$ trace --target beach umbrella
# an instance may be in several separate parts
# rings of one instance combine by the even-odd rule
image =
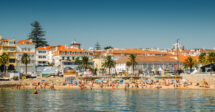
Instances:
[[[169,80],[173,82],[175,80]]]

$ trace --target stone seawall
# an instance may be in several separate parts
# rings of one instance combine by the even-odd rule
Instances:
[[[194,83],[201,83],[204,78],[210,85],[212,85],[210,84],[215,85],[215,74],[209,75],[211,74],[184,74],[182,75],[181,75],[183,79],[186,79]]]
[[[17,85],[21,85],[20,82],[21,81],[0,81],[0,88],[9,87],[16,87]]]

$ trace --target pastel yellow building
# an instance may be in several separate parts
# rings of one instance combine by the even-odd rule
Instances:
[[[9,72],[11,71],[15,71],[16,69],[16,49],[15,40],[2,39],[0,34],[0,54],[1,56],[4,52],[8,54],[9,58],[9,60],[6,66],[6,68]],[[0,72],[3,72],[4,70],[4,65],[1,64],[0,67]]]
[[[93,61],[94,63],[94,69],[97,69],[97,74],[101,74],[99,73],[103,72],[104,67],[102,66],[105,60],[105,56],[101,55],[100,56],[94,57]]]

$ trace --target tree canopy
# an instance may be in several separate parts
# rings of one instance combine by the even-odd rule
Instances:
[[[103,48],[105,49],[105,50],[113,48],[112,46],[107,46]]]
[[[82,67],[86,70],[89,66],[89,58],[87,56],[83,56],[81,61],[82,65]]]
[[[24,53],[21,58],[21,61],[24,65],[25,63],[26,71],[26,75],[27,73],[27,65],[30,61],[30,56],[26,53]]]
[[[199,56],[199,60],[198,58],[199,63],[203,65],[207,64],[206,55],[205,53],[201,53]]]
[[[95,50],[101,50],[101,47],[98,41],[95,45]]]
[[[110,74],[110,69],[113,67],[115,67],[115,62],[112,58],[111,56],[107,56],[105,59],[105,61],[102,66],[105,68],[108,68],[109,70],[109,76]]]
[[[125,64],[128,66],[132,66],[132,71],[134,76],[134,71],[136,63],[136,56],[133,54],[132,53],[129,57],[129,61]]]
[[[30,34],[28,39],[32,39],[32,41],[35,45],[36,48],[42,46],[48,46],[48,44],[45,38],[42,37],[45,36],[45,33],[41,27],[39,22],[37,21],[35,21],[35,22],[30,25],[33,27],[33,28]]]
[[[190,70],[190,74],[192,72],[192,68],[195,67],[197,68],[197,61],[190,56],[188,58],[187,57],[183,63],[184,68],[189,68]]]

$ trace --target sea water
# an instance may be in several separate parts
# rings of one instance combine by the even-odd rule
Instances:
[[[64,112],[83,111],[87,112],[102,111],[134,111],[145,112],[158,111],[158,112],[162,111],[166,112],[167,111],[188,111],[186,112],[195,111],[215,111],[215,90],[154,90],[95,90],[85,90],[73,89],[51,90],[40,90],[38,94],[32,94],[33,90],[29,89],[23,89],[19,90],[11,89],[0,89],[0,112],[60,112]]]

